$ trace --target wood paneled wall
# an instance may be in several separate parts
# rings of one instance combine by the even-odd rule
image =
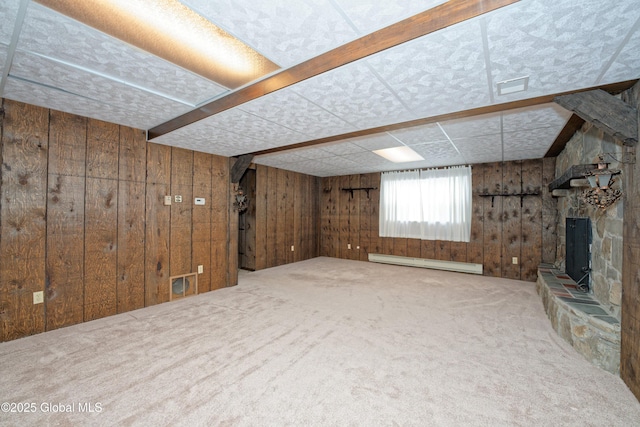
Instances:
[[[623,149],[633,161],[623,165],[624,193],[624,224],[623,237],[624,241],[623,258],[622,291],[621,332],[621,362],[620,371],[621,377],[636,397],[640,400],[640,256],[640,157],[637,146],[631,147],[627,146]],[[633,88],[622,94],[623,100],[638,110],[638,118],[640,124],[640,84],[636,84]]]
[[[342,188],[380,187],[380,173],[324,178],[321,185],[321,255],[356,260],[368,260],[368,253],[376,253],[483,264],[484,274],[490,276],[536,281],[538,264],[553,261],[549,254],[555,251],[554,205],[546,188],[554,173],[554,158],[523,161],[472,165],[473,193],[472,208],[473,216],[470,243],[399,238],[380,238],[378,232],[379,189],[371,190],[368,196],[365,191],[354,191],[353,196]],[[540,192],[539,196],[482,197],[481,194],[494,193],[510,195],[524,192]],[[513,257],[518,257],[518,264],[512,264]]]
[[[255,230],[255,269],[258,270],[308,259],[318,256],[319,228],[319,192],[320,178],[257,164],[256,175],[255,217],[247,217],[248,227]]]
[[[203,265],[204,273],[199,276],[199,292],[237,284],[237,258],[231,224],[237,217],[230,203],[230,159],[146,142],[143,131],[11,101],[4,100],[0,152],[1,166],[0,237],[0,342],[169,301],[169,276],[197,271],[197,265]],[[183,202],[164,206],[164,195],[182,195]],[[33,292],[44,291],[44,304],[33,304]],[[193,197],[205,197],[205,206],[194,206]]]

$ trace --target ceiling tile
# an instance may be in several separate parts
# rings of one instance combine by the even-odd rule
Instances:
[[[453,139],[453,143],[462,155],[468,160],[475,155],[479,155],[489,153],[497,153],[497,159],[501,158],[502,145],[501,134],[495,134],[474,136],[469,138],[457,138]]]
[[[18,45],[18,49],[27,52],[32,52],[83,68],[88,72],[102,75],[170,98],[174,97],[188,104],[196,105],[228,91],[227,89],[148,53],[127,44],[35,3],[30,2]]]
[[[136,128],[140,128],[139,124],[149,119],[147,114],[133,110],[124,110],[102,102],[68,93],[52,88],[9,77],[5,86],[4,97],[33,105],[49,108],[53,105],[57,110],[119,124]]]
[[[430,125],[419,126],[388,132],[394,137],[406,145],[410,146],[440,141],[448,141],[448,139],[437,124],[428,124]]]
[[[295,143],[308,139],[308,137],[302,133],[250,114],[238,108],[227,110],[198,122],[194,125],[205,127],[211,127],[211,132],[221,129],[250,138],[255,139],[257,145],[253,151]],[[245,154],[245,152],[236,154]]]
[[[496,97],[500,102],[565,91],[569,88],[576,89],[599,84],[598,78],[640,15],[637,0],[626,0],[611,2],[596,0],[581,1],[578,6],[574,0],[538,1],[517,2],[513,7],[504,8],[486,16],[489,49],[494,91],[499,81],[525,76],[529,76],[529,91]],[[627,78],[638,78],[637,70]]]
[[[14,30],[15,24],[20,2],[20,0],[3,0],[0,5],[0,21],[3,25],[0,25],[0,43],[8,46],[10,44]]]
[[[543,156],[554,141],[563,127],[546,127],[533,130],[525,130],[513,132],[504,132],[504,149],[505,153],[509,151],[530,150],[535,150],[541,153],[541,157]]]
[[[506,111],[502,113],[503,119],[503,128],[505,132],[539,128],[546,127],[551,127],[562,128],[573,114],[571,112],[553,103],[536,106]]]
[[[393,137],[388,133],[379,133],[350,139],[347,140],[365,149],[370,151],[389,148],[396,147],[400,145],[397,139]]]
[[[360,61],[343,66],[300,83],[295,87],[294,91],[299,94],[356,127],[362,129],[415,119],[417,117],[403,105],[393,92],[386,87],[364,62]]]
[[[1,44],[0,45],[0,73],[4,67],[7,59],[7,47]],[[1,97],[3,95],[1,94],[0,94]]]
[[[313,139],[350,132],[356,130],[353,126],[288,89],[284,89],[243,104],[240,108],[244,111],[287,128],[307,135],[308,139]]]
[[[500,112],[493,114],[487,114],[479,116],[475,116],[443,122],[440,124],[449,137],[453,139],[462,138],[466,138],[484,135],[496,134],[501,132]]]
[[[426,117],[478,107],[490,102],[480,25],[477,20],[470,20],[428,35],[372,56],[368,61],[411,110],[418,115]]]
[[[20,52],[16,52],[11,69],[11,78],[18,78],[60,90],[67,93],[94,100],[99,103],[109,105],[114,109],[135,116],[137,120],[128,120],[129,125],[142,129],[146,129],[162,122],[176,115],[189,111],[191,107],[138,89],[116,81],[83,71],[79,69],[50,61],[41,57],[27,54]],[[109,93],[109,97],[104,97],[103,93]],[[54,103],[52,107],[57,108]]]
[[[322,145],[322,149],[334,155],[343,155],[354,154],[359,155],[359,154],[367,151],[366,149],[352,142],[344,141],[346,142],[340,142],[325,144]]]
[[[640,77],[639,66],[640,61],[638,58],[640,50],[640,20],[638,20],[634,27],[634,31],[627,43],[623,47],[609,68],[607,69],[602,81],[609,82],[623,81],[632,78],[636,78]]]
[[[357,29],[360,34],[367,34],[424,11],[446,2],[445,0],[430,0],[414,2],[403,0],[387,0],[383,2],[375,1],[351,0],[334,0]]]
[[[272,0],[266,1],[244,0],[181,0],[203,16],[215,23],[284,68],[297,64],[332,49],[356,38],[357,34],[328,0]]]

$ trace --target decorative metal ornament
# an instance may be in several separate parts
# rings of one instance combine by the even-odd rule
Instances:
[[[242,213],[246,211],[247,210],[249,201],[246,195],[245,196],[241,187],[238,187],[236,196],[235,197],[235,201],[233,205],[236,210],[240,213]]]
[[[614,189],[610,187],[616,182],[614,175],[620,174],[620,170],[608,169],[608,163],[599,162],[596,169],[584,175],[588,181],[591,188],[584,190],[581,197],[583,201],[599,208],[604,209],[611,205],[622,196],[622,191],[619,189]]]
[[[616,200],[620,198],[622,194],[621,190],[617,189],[613,189],[609,187],[604,189],[596,187],[584,190],[581,197],[583,201],[597,207],[597,208],[604,209],[612,205]]]

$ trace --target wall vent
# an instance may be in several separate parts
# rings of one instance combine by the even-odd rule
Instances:
[[[169,278],[169,301],[179,299],[198,294],[197,273],[188,273],[181,275],[173,276]]]

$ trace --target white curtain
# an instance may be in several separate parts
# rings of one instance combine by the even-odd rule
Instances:
[[[419,238],[425,240],[444,240],[468,242],[470,238],[471,218],[471,166],[461,166],[442,169],[433,169],[417,171],[390,172],[382,173],[381,180],[379,227],[381,237],[396,237]]]

